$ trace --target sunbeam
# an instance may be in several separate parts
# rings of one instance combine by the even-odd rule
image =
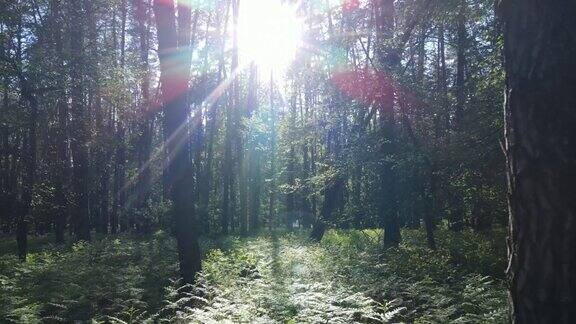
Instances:
[[[240,10],[238,30],[238,41],[240,62],[256,62],[262,75],[267,75],[272,70],[281,75],[293,61],[297,51],[301,45],[302,28],[303,22],[297,15],[297,6],[293,4],[283,3],[279,0],[252,0],[240,2]]]

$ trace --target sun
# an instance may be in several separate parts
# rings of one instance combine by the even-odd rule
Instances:
[[[238,26],[238,41],[239,57],[241,64],[247,64],[254,62],[262,73],[273,71],[280,74],[284,73],[294,59],[297,51],[301,44],[302,20],[296,15],[296,6],[288,4],[289,1],[273,0],[244,0],[240,2]]]

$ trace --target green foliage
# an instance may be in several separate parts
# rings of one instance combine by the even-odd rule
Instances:
[[[381,230],[328,231],[320,244],[308,242],[306,232],[281,234],[277,233],[248,238],[229,237],[202,241],[206,256],[195,286],[183,285],[177,278],[175,243],[162,231],[146,237],[123,236],[104,238],[93,243],[81,242],[64,247],[45,243],[34,248],[27,263],[21,263],[13,256],[5,255],[0,262],[0,317],[4,322],[25,323],[89,320],[111,323],[155,322],[289,322],[323,322],[338,323],[361,322],[467,323],[471,322],[494,323],[506,322],[507,307],[504,281],[486,274],[502,272],[504,255],[492,241],[501,241],[502,232],[495,232],[492,237],[466,232],[457,235],[447,230],[437,230],[438,251],[429,251],[425,245],[425,233],[417,230],[403,231],[404,241],[398,249],[381,250]],[[455,262],[456,250],[460,258]]]
[[[132,322],[160,305],[163,287],[169,283],[167,279],[174,275],[176,258],[172,242],[161,232],[145,240],[125,236],[104,238],[93,243],[80,242],[66,247],[50,245],[39,252],[29,254],[29,261],[21,264],[15,256],[5,255],[0,261],[0,318],[8,322],[23,323],[48,322],[68,322],[72,320],[105,320],[109,315]]]
[[[304,235],[288,234],[283,236],[273,235],[234,241],[227,250],[215,249],[209,253],[204,262],[204,269],[199,279],[204,306],[195,308],[184,308],[184,312],[175,314],[170,321],[189,321],[210,322],[227,320],[235,322],[324,322],[347,323],[353,321],[368,322],[372,321],[383,322],[387,316],[393,317],[392,312],[400,312],[396,309],[392,309],[388,312],[380,312],[384,307],[362,293],[350,287],[338,285],[326,264],[331,261],[328,251],[321,246],[307,243]],[[180,295],[175,295],[173,301],[167,303],[168,309],[183,299]],[[188,296],[189,301],[195,297]]]
[[[465,238],[473,241],[462,248],[463,264],[454,264],[450,244],[456,242],[453,234],[447,231],[439,231],[439,251],[432,252],[426,248],[424,234],[420,231],[405,231],[406,243],[394,250],[381,251],[380,230],[359,231],[329,231],[320,244],[310,244],[302,234],[276,235],[245,239],[228,239],[206,256],[196,292],[200,296],[188,295],[184,300],[193,301],[201,297],[201,306],[173,313],[169,320],[209,322],[227,320],[238,322],[367,322],[396,322],[401,321],[421,323],[444,322],[480,322],[497,323],[506,322],[507,308],[505,289],[502,281],[473,271],[475,265],[495,266],[498,262],[479,260],[475,255],[488,256],[477,252],[491,244],[486,237],[464,234]],[[168,309],[183,300],[182,295],[176,294],[168,304]],[[477,269],[496,273],[497,269]]]
[[[395,316],[395,320],[423,323],[454,322],[487,322],[502,323],[507,321],[507,306],[504,282],[481,273],[502,273],[505,257],[504,250],[494,252],[492,240],[497,241],[504,239],[499,236],[489,238],[469,233],[456,234],[445,230],[437,231],[439,249],[431,252],[425,245],[425,232],[413,230],[403,232],[404,241],[399,248],[381,251],[380,232],[373,230],[363,231],[330,231],[321,244],[331,251],[328,255],[337,256],[329,264],[337,278],[342,278],[344,283],[352,287],[357,287],[376,300],[382,302],[391,300],[407,310]],[[459,263],[454,262],[454,250],[459,250],[461,254]],[[464,241],[468,243],[460,247],[451,244]],[[491,246],[490,253],[481,251]],[[460,239],[455,239],[458,234]]]

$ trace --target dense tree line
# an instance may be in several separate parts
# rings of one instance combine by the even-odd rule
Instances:
[[[2,31],[3,105],[2,172],[3,230],[18,233],[21,255],[25,259],[26,233],[56,232],[57,241],[62,241],[67,228],[78,240],[90,240],[92,230],[101,233],[132,232],[145,233],[162,226],[172,226],[184,253],[197,249],[195,241],[199,234],[256,232],[263,226],[314,227],[313,238],[320,239],[326,227],[384,227],[386,247],[400,243],[400,227],[425,225],[430,247],[434,248],[433,228],[445,224],[456,231],[468,226],[482,232],[503,223],[503,160],[499,145],[501,70],[501,35],[489,1],[433,1],[305,2],[297,10],[305,25],[303,41],[314,50],[300,50],[286,75],[264,75],[255,64],[239,68],[237,29],[240,6],[238,1],[187,2],[183,1],[94,1],[74,2],[54,1],[4,3]],[[199,263],[184,269],[199,269]],[[189,258],[198,259],[198,250]]]
[[[162,228],[176,235],[181,272],[186,282],[192,282],[202,260],[198,240],[201,235],[251,234],[266,228],[309,228],[312,240],[320,240],[327,228],[384,228],[383,248],[399,246],[403,228],[425,228],[429,249],[436,249],[434,230],[441,225],[457,232],[468,230],[489,234],[492,228],[507,226],[506,157],[512,190],[509,194],[516,240],[523,244],[540,234],[528,222],[539,213],[559,213],[550,226],[573,233],[574,206],[567,193],[573,175],[574,119],[573,38],[565,32],[574,25],[568,14],[575,8],[566,0],[567,13],[544,29],[556,47],[522,33],[538,33],[539,27],[519,27],[521,16],[530,18],[529,26],[555,20],[558,12],[536,0],[525,7],[520,1],[502,1],[504,25],[494,13],[493,0],[391,0],[301,1],[296,11],[303,24],[303,45],[285,75],[239,62],[237,27],[243,0],[178,1],[156,0],[15,1],[0,3],[0,92],[0,221],[3,233],[15,234],[21,259],[26,260],[27,236],[54,233],[55,241],[64,242],[67,232],[76,240],[90,241],[94,236],[129,232],[143,234]],[[517,261],[526,257],[521,250],[512,250],[512,271],[526,280],[549,274],[543,264],[540,273],[526,271]],[[510,73],[506,81],[509,88],[506,119],[514,132],[503,135],[504,56]],[[558,57],[551,67],[522,58],[535,47],[539,58]],[[524,300],[514,279],[512,297],[522,315],[531,304]],[[555,181],[550,182],[535,173],[523,178],[517,167],[540,168]],[[547,187],[549,197],[532,206],[535,183]],[[542,107],[553,96],[559,114],[548,118]],[[536,131],[539,137],[517,149],[509,144],[529,137]],[[549,261],[551,266],[573,265],[573,256]],[[548,244],[570,250],[575,240],[569,242]],[[538,252],[531,263],[547,258],[547,254]],[[546,289],[536,285],[528,290]],[[539,17],[540,6],[547,10]]]

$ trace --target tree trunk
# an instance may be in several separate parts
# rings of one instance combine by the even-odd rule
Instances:
[[[115,151],[115,161],[114,166],[113,205],[110,220],[111,233],[116,234],[120,224],[120,220],[124,218],[126,189],[125,186],[125,163],[126,159],[124,138],[125,134],[123,122],[119,119],[122,117],[116,116],[116,132],[114,138],[114,142],[116,146]],[[125,227],[122,231],[126,231]]]
[[[260,216],[259,218],[261,199],[261,154],[259,149],[260,143],[259,139],[254,136],[250,136],[252,140],[251,144],[247,139],[248,153],[247,179],[248,181],[248,216],[249,230],[251,233],[255,233],[259,230],[260,224]],[[248,117],[251,117],[254,113],[258,111],[258,73],[257,66],[253,63],[250,67],[249,85],[247,99],[247,103]]]
[[[227,235],[230,225],[234,229],[234,222],[231,222],[232,215],[235,211],[235,202],[236,198],[235,194],[234,167],[233,156],[234,152],[233,148],[235,139],[237,135],[237,120],[238,98],[238,81],[236,76],[238,65],[238,47],[237,28],[239,8],[238,0],[229,0],[232,7],[233,17],[232,55],[231,70],[230,76],[233,80],[230,85],[230,89],[228,97],[228,104],[226,112],[226,127],[223,178],[223,195],[221,223],[222,229],[222,234]]]
[[[499,8],[504,19],[505,59],[506,77],[505,132],[510,216],[508,245],[509,265],[507,271],[509,282],[512,321],[516,323],[574,323],[576,319],[576,203],[573,187],[576,182],[576,64],[576,40],[573,35],[576,28],[576,1],[502,0]]]
[[[88,117],[84,100],[84,79],[83,58],[84,52],[83,31],[84,21],[83,6],[82,2],[71,2],[69,11],[71,60],[70,64],[71,96],[71,101],[73,133],[71,145],[73,156],[73,175],[72,184],[74,195],[74,207],[75,233],[78,240],[90,241],[89,212],[89,196],[88,177],[89,173],[88,140]]]
[[[187,134],[185,124],[189,119],[189,107],[187,102],[188,84],[188,73],[181,74],[181,71],[190,71],[190,59],[182,56],[191,54],[189,29],[182,27],[190,25],[190,21],[182,18],[190,16],[188,12],[190,8],[185,1],[178,1],[180,36],[176,30],[175,11],[174,1],[154,0],[154,11],[156,18],[159,50],[160,68],[160,79],[165,116],[166,152],[166,167],[170,181],[170,196],[173,202],[173,214],[175,219],[176,235],[180,265],[180,272],[185,282],[190,283],[194,282],[195,274],[201,269],[201,257],[198,239],[198,230],[192,207],[189,202],[192,195],[190,191],[193,182],[191,178],[192,170],[190,147],[186,142]]]
[[[62,95],[57,101],[58,126],[57,127],[57,148],[56,165],[57,173],[54,178],[55,180],[55,199],[58,207],[55,217],[55,239],[57,243],[63,243],[68,211],[69,209],[68,204],[69,168],[68,139],[68,125],[69,113],[66,92],[64,88],[61,88]],[[56,50],[56,58],[58,66],[60,70],[58,76],[60,85],[64,86],[66,77],[65,72],[63,46],[63,40],[61,27],[63,23],[60,0],[51,0],[51,9],[54,19],[53,34]]]
[[[271,229],[275,228],[276,222],[276,183],[275,179],[276,173],[276,151],[277,147],[276,130],[276,114],[274,90],[274,82],[273,73],[271,72],[269,85],[270,89],[270,125],[269,123],[270,131],[270,156],[269,195],[268,210],[269,226]]]
[[[151,182],[150,159],[152,151],[152,144],[154,125],[154,121],[153,112],[151,108],[150,87],[149,47],[149,38],[150,34],[149,30],[150,16],[146,1],[142,0],[136,0],[135,13],[138,26],[140,66],[143,73],[140,85],[141,99],[139,107],[140,113],[140,118],[138,122],[141,134],[138,143],[138,172],[136,188],[137,200],[137,209],[144,211],[148,206],[148,200],[151,189]],[[140,231],[146,233],[151,231],[151,224],[149,219],[138,220],[138,226]]]
[[[99,67],[98,36],[96,10],[92,0],[84,0],[84,5],[86,12],[87,38],[88,52],[90,59],[87,65],[87,73],[90,77],[87,83],[90,100],[90,106],[95,116],[95,135],[93,139],[94,160],[91,175],[91,179],[94,184],[95,189],[91,196],[90,202],[92,219],[95,228],[98,233],[107,233],[108,225],[108,193],[107,152],[106,137],[107,133],[104,127],[104,111],[102,110],[101,83]]]
[[[428,163],[428,180],[429,188],[423,190],[424,208],[424,213],[423,218],[426,234],[428,247],[433,250],[437,249],[434,235],[435,225],[434,221],[435,203],[436,177],[434,173],[435,166],[431,163]]]
[[[38,111],[39,105],[32,88],[28,81],[20,71],[19,78],[22,96],[28,102],[29,108],[27,136],[25,143],[26,154],[22,158],[24,166],[24,174],[22,180],[22,191],[17,224],[17,237],[18,253],[20,260],[25,261],[27,256],[27,245],[28,219],[31,209],[32,198],[36,177],[36,165],[37,127]]]
[[[437,80],[437,93],[439,97],[438,103],[440,111],[436,114],[435,120],[436,134],[436,138],[441,138],[449,133],[449,107],[447,85],[446,57],[445,52],[445,31],[444,22],[441,22],[438,27],[437,58],[436,66]]]
[[[397,246],[401,239],[400,228],[398,216],[397,177],[391,162],[383,161],[380,163],[379,180],[379,190],[382,195],[378,213],[379,212],[384,230],[384,248]],[[390,74],[393,70],[397,62],[397,54],[390,43],[392,40],[395,26],[394,22],[395,14],[394,1],[390,0],[376,0],[375,3],[377,38],[376,55],[380,68]],[[382,135],[386,138],[388,143],[381,148],[381,152],[383,159],[388,155],[393,154],[396,140],[395,128],[394,103],[394,88],[392,82],[384,82],[382,89],[383,92],[377,102],[380,120],[380,126]]]
[[[456,130],[460,130],[462,126],[464,112],[464,108],[466,100],[465,70],[466,68],[466,55],[468,39],[466,28],[466,0],[461,0],[459,11],[457,18],[457,61],[456,84],[456,106],[453,127]]]
[[[289,191],[286,195],[286,218],[285,220],[287,229],[292,230],[293,223],[296,218],[296,191],[295,187],[296,169],[296,159],[295,146],[294,144],[290,144],[289,152],[286,170],[287,179],[287,183],[289,187]],[[293,131],[296,129],[296,102],[297,90],[295,86],[294,92],[290,102],[289,125],[289,129]]]

